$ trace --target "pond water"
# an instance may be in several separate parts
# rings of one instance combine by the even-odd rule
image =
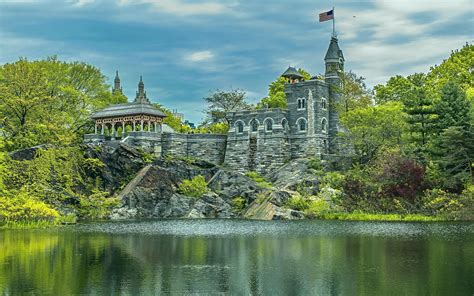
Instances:
[[[34,294],[47,295],[69,295],[73,294],[178,295],[186,294],[253,295],[474,295],[474,223],[407,223],[320,221],[261,221],[227,220],[153,220],[149,221],[110,222],[91,223],[50,229],[26,230],[0,230],[0,295]]]

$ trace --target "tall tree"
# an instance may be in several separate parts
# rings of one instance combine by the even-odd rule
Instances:
[[[208,105],[204,112],[207,114],[206,123],[229,122],[226,118],[226,113],[236,111],[250,109],[251,107],[246,101],[246,94],[244,91],[237,89],[233,89],[228,92],[220,90],[217,90],[209,96],[204,98]]]
[[[351,71],[343,73],[345,74],[342,77],[342,98],[339,105],[335,107],[338,109],[340,115],[343,115],[345,113],[358,108],[365,108],[373,105],[373,98],[371,90],[367,88],[364,77],[358,75]]]
[[[450,81],[444,85],[441,90],[441,98],[434,105],[434,111],[437,115],[437,119],[434,125],[437,133],[441,133],[445,129],[453,126],[468,127],[470,124],[470,113],[471,103],[467,100],[465,92],[456,84]]]
[[[30,61],[23,59],[0,66],[0,112],[4,127],[4,135],[7,141],[6,145],[9,150],[22,148],[43,143],[57,143],[66,144],[80,140],[90,124],[90,113],[111,103],[126,102],[126,97],[110,94],[104,77],[97,68],[83,63],[75,62],[69,63],[59,61],[55,56],[44,60]]]
[[[341,123],[350,131],[347,135],[350,139],[353,145],[361,163],[365,163],[373,159],[379,149],[383,147],[392,147],[402,145],[407,128],[406,119],[406,115],[403,111],[402,105],[398,102],[392,102],[376,106],[370,106],[366,108],[359,108],[349,111],[341,116]]]

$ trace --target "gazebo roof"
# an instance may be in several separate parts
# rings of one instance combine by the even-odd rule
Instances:
[[[140,115],[148,115],[160,117],[167,117],[163,112],[156,108],[152,105],[147,103],[133,102],[131,103],[117,104],[103,109],[97,112],[92,115],[92,119],[106,118],[123,116]]]

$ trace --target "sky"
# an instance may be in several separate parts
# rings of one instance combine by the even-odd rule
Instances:
[[[204,115],[205,103],[203,99],[217,89],[225,90],[240,89],[246,91],[249,102],[255,103],[267,95],[268,87],[289,65],[305,69],[315,76],[324,72],[324,57],[332,33],[332,21],[318,23],[318,13],[335,8],[335,23],[340,46],[346,59],[345,69],[364,77],[369,87],[385,82],[392,76],[424,72],[450,55],[451,51],[474,42],[474,0],[374,0],[370,1],[280,0],[76,0],[57,1],[47,0],[0,0],[0,64],[11,62],[23,57],[33,60],[55,55],[66,61],[82,61],[95,65],[108,77],[108,83],[113,84],[115,70],[119,71],[124,92],[130,101],[134,99],[140,75],[142,75],[148,97],[170,109],[176,109],[192,122],[199,123]]]

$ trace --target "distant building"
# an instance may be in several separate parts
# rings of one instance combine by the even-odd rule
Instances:
[[[264,173],[282,165],[288,160],[303,157],[315,157],[324,158],[347,152],[336,136],[340,132],[344,131],[340,126],[338,113],[333,106],[340,101],[341,76],[344,70],[345,59],[336,38],[332,37],[324,59],[325,63],[325,75],[323,79],[316,77],[307,80],[291,65],[282,75],[287,81],[285,91],[288,107],[284,109],[272,109],[246,110],[228,113],[226,117],[230,124],[229,133],[224,135],[208,134],[179,134],[162,128],[163,113],[151,105],[146,95],[141,77],[135,102],[111,106],[91,116],[96,122],[95,134],[85,136],[85,142],[106,141],[112,145],[119,140],[133,145],[137,145],[163,156],[168,155],[190,156],[207,160],[218,164],[223,163],[239,171],[253,170]],[[117,72],[113,91],[121,91],[120,82]],[[116,124],[121,125],[123,131],[118,138]],[[174,115],[182,119],[184,115],[173,110]],[[132,131],[128,132],[125,126],[132,125]],[[184,121],[193,128],[194,124]]]

